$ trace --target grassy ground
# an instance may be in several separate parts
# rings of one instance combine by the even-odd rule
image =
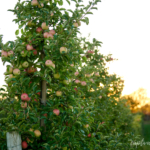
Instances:
[[[142,121],[142,135],[144,139],[144,142],[149,142],[149,143],[144,146],[143,145],[143,150],[150,150],[150,124],[150,120],[148,121]]]

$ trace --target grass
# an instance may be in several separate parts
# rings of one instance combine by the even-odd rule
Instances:
[[[142,135],[144,139],[144,142],[149,142],[149,146],[147,143],[144,147],[143,145],[143,150],[150,150],[150,120],[148,121],[144,121],[143,119],[142,124]]]

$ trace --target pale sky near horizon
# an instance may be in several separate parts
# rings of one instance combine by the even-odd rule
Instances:
[[[98,4],[98,10],[94,10],[92,11],[94,15],[88,15],[90,22],[88,26],[83,22],[80,28],[83,37],[87,37],[90,32],[91,34],[90,39],[95,38],[103,43],[101,49],[100,47],[100,52],[105,55],[109,54],[113,54],[112,57],[119,60],[112,62],[107,66],[110,68],[109,73],[115,73],[122,77],[125,81],[125,86],[122,94],[129,94],[135,91],[141,87],[147,89],[147,96],[150,97],[150,86],[149,88],[150,80],[150,73],[149,68],[150,60],[149,58],[150,46],[149,42],[150,38],[150,20],[149,22],[150,14],[150,10],[149,8],[150,4],[150,0],[133,0],[102,0],[102,2]],[[3,41],[4,43],[8,41],[15,40],[15,32],[18,27],[18,25],[11,21],[15,18],[12,12],[6,11],[9,9],[13,9],[15,5],[18,0],[10,0],[8,1],[0,1],[0,34],[4,34]],[[2,65],[2,61],[0,59],[0,69],[1,67],[0,76],[0,86],[5,84],[3,72],[4,74],[6,67]],[[65,4],[63,7],[68,8]]]

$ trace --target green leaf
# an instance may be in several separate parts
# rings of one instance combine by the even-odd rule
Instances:
[[[81,21],[85,22],[88,26],[89,22],[89,20],[86,16],[85,19],[81,19]]]
[[[61,8],[58,10],[67,10],[65,8]]]
[[[0,91],[5,91],[5,89],[4,88],[0,88]]]
[[[97,7],[93,7],[90,9],[96,9],[97,11]]]
[[[71,9],[68,9],[68,11],[74,13]]]
[[[63,0],[58,1],[58,3],[61,7],[63,4]]]
[[[21,31],[22,35],[24,33],[22,28]]]
[[[68,3],[70,6],[70,1],[68,0],[66,0]]]
[[[16,30],[15,33],[15,35],[18,35],[19,34],[19,30]]]
[[[88,12],[85,14],[94,14],[92,12]]]

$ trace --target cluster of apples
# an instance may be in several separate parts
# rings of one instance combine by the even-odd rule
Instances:
[[[27,108],[27,102],[30,101],[31,97],[30,99],[27,93],[23,93],[21,96],[21,101],[22,99],[21,106],[23,109]]]
[[[31,74],[37,71],[37,69],[32,66],[30,66],[30,67],[23,70],[29,74]]]
[[[38,6],[40,8],[44,7],[44,4],[42,2],[41,5],[39,4],[37,0],[32,0],[31,3],[31,5],[36,6]],[[48,0],[44,0],[46,1]]]
[[[14,78],[16,78],[14,77],[20,75],[20,70],[17,68],[14,69],[13,67],[9,66],[6,71],[5,74],[8,75],[9,73],[9,79]]]
[[[7,52],[7,51],[2,50],[1,53],[1,57],[6,57],[13,56],[14,52],[11,50]]]
[[[76,84],[80,83],[82,86],[86,86],[86,82],[85,81],[81,81],[77,79],[75,81]],[[79,72],[75,72],[74,75],[77,76],[79,75]]]
[[[82,86],[86,86],[86,82],[85,81],[81,81],[77,79],[75,81],[76,84],[80,83]]]
[[[55,34],[55,30],[51,29],[53,30],[50,30],[49,30],[49,29],[49,26],[45,24],[47,23],[45,22],[44,21],[41,25],[41,27],[38,27],[36,30],[37,33],[42,33],[44,38],[48,38],[53,39],[53,37]],[[43,32],[45,29],[50,31],[45,32],[44,33]],[[28,24],[29,24],[29,23],[28,22]]]
[[[34,142],[32,141],[27,137],[26,141],[22,141],[22,147],[23,149],[27,149],[28,145],[29,142],[30,143]],[[41,134],[40,130],[34,130],[34,134],[36,138],[37,136],[37,138],[41,136]],[[31,132],[33,132],[33,129],[28,130]],[[27,143],[27,142],[28,142],[28,143]]]

